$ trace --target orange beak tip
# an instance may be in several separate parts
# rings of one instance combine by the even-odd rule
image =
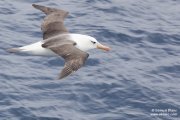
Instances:
[[[98,49],[101,49],[106,51],[110,51],[112,49],[110,47],[106,46],[100,44],[100,45],[97,46]]]
[[[106,50],[106,51],[110,51],[111,49],[109,46]]]

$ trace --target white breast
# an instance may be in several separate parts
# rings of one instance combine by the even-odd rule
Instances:
[[[90,49],[93,49],[93,47],[90,42],[90,41],[88,40],[93,38],[90,36],[79,34],[70,34],[71,37],[73,41],[77,43],[76,47],[79,49],[83,51],[86,51]]]

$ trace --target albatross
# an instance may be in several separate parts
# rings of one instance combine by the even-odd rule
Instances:
[[[9,52],[14,53],[18,52],[32,55],[49,56],[61,56],[65,61],[64,67],[61,72],[58,78],[61,79],[67,76],[76,71],[84,65],[89,55],[87,52],[88,50],[96,48],[108,51],[111,49],[107,46],[103,45],[100,43],[93,37],[86,35],[69,33],[65,26],[64,25],[64,20],[67,16],[69,12],[68,12],[64,10],[53,8],[40,5],[32,4],[33,7],[41,11],[46,14],[46,15],[43,22],[41,26],[41,29],[43,33],[43,40],[42,40],[38,42],[27,45],[21,47],[8,49]]]

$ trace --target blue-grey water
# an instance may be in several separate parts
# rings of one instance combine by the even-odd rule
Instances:
[[[180,114],[180,0],[78,0],[1,0],[0,3],[0,120],[179,120]],[[85,66],[72,75],[62,80],[57,80],[58,75],[63,66],[64,62],[58,58],[54,57],[28,56],[7,53],[6,49],[25,45],[42,40],[42,35],[40,26],[44,16],[41,12],[30,6],[34,3],[59,8],[69,11],[70,13],[65,23],[70,32],[90,35],[95,37],[99,41],[113,48],[110,52],[105,52],[98,50],[93,50],[89,51],[90,56]]]

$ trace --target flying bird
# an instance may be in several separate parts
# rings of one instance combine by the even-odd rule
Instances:
[[[41,29],[43,33],[43,40],[40,41],[32,44],[16,48],[14,48],[8,49],[9,52],[14,53],[18,52],[32,55],[49,56],[60,56],[65,60],[65,64],[59,76],[59,80],[67,76],[76,71],[85,64],[85,62],[87,59],[89,55],[86,51],[92,49],[96,48],[108,51],[110,50],[110,48],[100,43],[93,37],[86,35],[69,33],[65,26],[64,25],[64,20],[67,16],[69,12],[60,9],[52,8],[44,6],[33,4],[32,6],[46,14],[44,20],[41,25]]]

